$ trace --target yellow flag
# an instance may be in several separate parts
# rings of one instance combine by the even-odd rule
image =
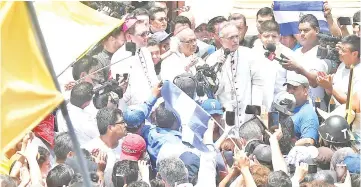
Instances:
[[[21,140],[25,133],[31,130],[60,104],[63,100],[61,93],[57,90],[52,78],[51,74],[48,70],[38,43],[37,37],[34,31],[31,19],[25,2],[0,2],[1,45],[1,139],[0,153],[3,154]]]

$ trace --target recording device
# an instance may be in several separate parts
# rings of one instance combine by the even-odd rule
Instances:
[[[315,164],[309,164],[308,167],[308,173],[310,174],[317,173],[317,165]]]
[[[227,58],[231,51],[230,50],[226,48],[225,50],[224,48],[224,54],[225,58],[224,61],[220,62],[218,62],[214,65],[214,67],[215,65],[214,70],[216,73],[219,72],[222,66]],[[218,69],[215,69],[216,68]]]
[[[235,124],[235,112],[233,111],[226,111],[226,115],[225,119],[226,117],[226,122],[228,126],[234,126]]]
[[[120,100],[123,96],[123,91],[119,84],[117,80],[112,79],[112,80],[107,81],[101,86],[93,90],[94,95],[93,100],[93,101],[95,108],[99,109],[103,108],[107,106],[109,97],[111,97],[111,102],[116,105],[119,103],[119,98]]]
[[[274,132],[276,128],[277,129],[279,126],[279,112],[277,111],[273,111],[275,112],[268,112],[268,129],[272,132]]]
[[[125,46],[126,50],[127,51],[132,52],[132,56],[134,56],[136,51],[136,44],[133,42],[126,42]]]
[[[285,57],[282,53],[281,55],[281,59],[277,57],[276,56],[275,52],[276,48],[275,44],[267,44],[266,49],[267,50],[269,50],[264,53],[265,57],[272,61],[275,60],[279,62],[280,63],[284,63],[288,62],[283,59],[285,59],[289,60],[289,58]]]
[[[245,113],[248,114],[252,114],[260,116],[261,114],[261,107],[257,105],[247,105],[246,108]]]
[[[230,168],[232,167],[234,162],[233,157],[233,152],[231,151],[222,151],[221,153],[224,161],[228,166]]]
[[[351,18],[349,17],[340,17],[337,19],[340,25],[352,25],[351,22]]]
[[[336,48],[336,44],[341,41],[341,38],[339,37],[334,37],[328,34],[319,33],[317,36],[319,40],[320,45],[319,43],[317,54],[317,57],[321,59],[326,59],[330,60],[332,65],[331,69],[333,69],[329,72],[334,72],[336,71],[338,66],[341,62],[339,59],[339,54]]]

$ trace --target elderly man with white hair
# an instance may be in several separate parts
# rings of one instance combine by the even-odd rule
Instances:
[[[263,88],[263,80],[260,73],[260,67],[258,67],[259,63],[255,62],[255,60],[250,49],[239,45],[239,30],[233,23],[226,23],[221,25],[219,32],[220,41],[222,45],[222,47],[210,56],[207,60],[207,65],[212,66],[217,63],[218,63],[219,70],[217,74],[219,81],[219,88],[215,94],[217,98],[225,108],[227,112],[235,112],[235,125],[240,125],[248,119],[252,117],[251,115],[246,115],[245,110],[247,105],[255,105],[262,106]],[[225,55],[225,51],[230,51],[230,55]]]
[[[198,58],[195,54],[197,46],[196,43],[196,37],[193,31],[189,28],[185,27],[176,34],[176,36],[171,38],[171,48],[175,48],[172,54],[163,60],[161,67],[161,71],[160,75],[162,80],[168,80],[173,81],[175,77],[182,74],[187,72],[195,75],[196,71],[196,67],[204,64],[205,63],[202,59]]]

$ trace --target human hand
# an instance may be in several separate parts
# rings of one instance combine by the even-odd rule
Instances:
[[[253,165],[261,165],[259,161],[258,160],[255,155],[251,155],[250,158],[250,163],[251,167]]]
[[[30,142],[32,141],[34,137],[34,133],[32,132],[30,132],[26,134],[22,140],[22,146],[20,152],[24,154],[27,146],[29,143]]]
[[[283,63],[282,62],[282,67],[287,70],[296,72],[296,73],[300,74],[302,69],[302,68],[297,62],[290,60],[284,60],[287,62]]]
[[[301,162],[300,164],[296,166],[296,168],[295,172],[294,177],[297,177],[298,182],[304,181],[303,180],[307,174],[308,172],[308,164],[306,163]]]
[[[73,89],[72,88],[77,84],[75,81],[70,81],[70,82],[64,85],[65,89],[65,91],[69,91]]]
[[[96,164],[97,162],[98,168],[97,170],[101,172],[104,172],[106,167],[107,161],[107,153],[103,152],[99,152],[95,160]]]
[[[238,166],[234,164],[230,169],[227,164],[228,171],[228,175],[230,175],[232,179],[233,178],[239,176],[241,174],[241,170]]]
[[[324,1],[323,9],[325,18],[327,18],[331,16],[332,16],[331,11],[332,10],[330,6],[329,5],[328,1]]]
[[[235,164],[238,168],[240,168],[241,171],[247,169],[245,170],[249,170],[250,165],[250,161],[245,152],[243,151],[245,150],[238,150],[236,147],[234,156]]]
[[[38,155],[38,145],[30,143],[33,141],[31,140],[29,140],[28,144],[25,150],[24,155],[28,161],[29,163],[31,159],[32,160],[36,160],[36,159]]]
[[[142,160],[138,160],[138,166],[140,174],[141,174],[142,180],[147,181],[149,180],[149,176],[150,172],[149,170],[149,166],[146,161]]]
[[[318,85],[325,89],[331,89],[332,87],[332,75],[327,75],[323,72],[319,72],[317,73],[318,75],[316,79]]]
[[[270,136],[269,141],[270,139],[270,142],[274,141],[278,142],[282,137],[283,135],[281,125],[280,123],[278,129],[275,129],[275,132],[273,134],[271,133],[267,130],[265,130],[268,135]]]
[[[161,91],[163,83],[161,82],[159,83],[155,86],[152,88],[152,95],[157,98],[160,98],[161,96]]]

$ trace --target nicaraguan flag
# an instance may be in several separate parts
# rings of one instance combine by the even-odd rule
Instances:
[[[273,7],[275,19],[279,23],[280,27],[280,32],[282,36],[286,36],[295,34],[299,33],[298,26],[299,21],[302,16],[308,14],[313,14],[317,19],[319,23],[321,33],[322,32],[329,32],[328,25],[326,20],[324,16],[323,7],[323,1],[274,1],[274,7]]]
[[[202,151],[208,151],[207,147],[202,143],[204,133],[207,130],[208,122],[211,117],[207,112],[192,99],[180,89],[175,85],[171,82],[168,81],[164,81],[161,92],[163,98],[165,102],[165,106],[170,110],[174,112],[182,126],[182,140],[189,143],[199,150]]]

